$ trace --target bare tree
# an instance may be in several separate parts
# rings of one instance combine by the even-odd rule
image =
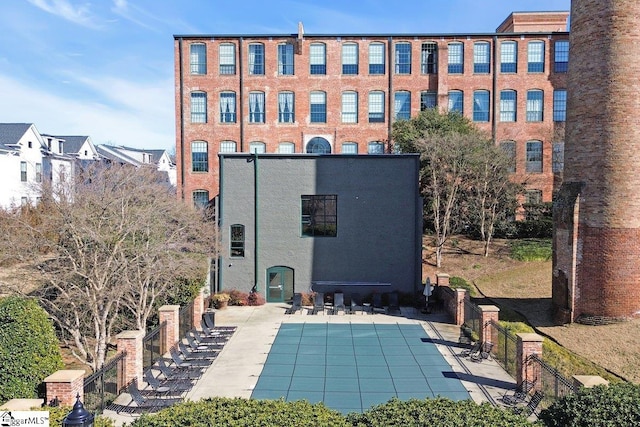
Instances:
[[[103,366],[113,334],[127,327],[144,328],[155,301],[181,278],[202,272],[207,259],[215,249],[215,227],[204,219],[202,213],[181,204],[153,169],[114,165],[106,166],[96,164],[79,173],[73,185],[73,193],[65,188],[43,188],[43,201],[26,216],[17,211],[10,226],[18,239],[30,244],[16,244],[12,249],[17,258],[41,260],[39,267],[46,284],[37,292],[42,304],[63,332],[63,339],[71,343],[76,358],[95,370]]]

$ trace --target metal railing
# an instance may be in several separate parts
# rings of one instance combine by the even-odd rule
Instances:
[[[488,323],[491,330],[490,337],[498,337],[492,349],[492,356],[512,377],[516,377],[516,373],[517,365],[516,361],[517,347],[517,339],[516,335],[496,322],[492,320]]]
[[[166,332],[166,320],[148,332],[143,339],[143,369],[145,370],[151,367],[167,350],[167,349],[162,348],[162,344],[165,340],[164,339]]]
[[[83,389],[84,391],[84,407],[88,410],[95,413],[102,413],[105,408],[118,396],[120,389],[118,382],[118,378],[124,378],[124,359],[127,352],[120,352],[100,369],[84,379]]]
[[[481,336],[481,330],[482,326],[481,321],[482,317],[482,313],[479,307],[467,298],[465,298],[464,303],[464,324],[472,329],[476,338]]]
[[[179,337],[185,337],[190,330],[193,329],[193,301],[185,306],[180,308],[179,313]]]
[[[527,380],[531,381],[536,380],[536,389],[540,390],[544,393],[545,397],[542,404],[543,408],[547,406],[555,400],[576,392],[576,389],[572,381],[564,376],[556,369],[550,366],[536,355],[531,355],[526,359],[527,369]]]

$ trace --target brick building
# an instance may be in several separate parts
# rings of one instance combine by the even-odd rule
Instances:
[[[472,120],[513,156],[514,179],[526,183],[528,202],[551,201],[554,184],[563,168],[564,124],[566,112],[566,75],[569,49],[568,12],[514,12],[491,34],[305,34],[300,23],[297,34],[239,35],[174,35],[175,73],[177,187],[179,198],[199,204],[212,200],[219,192],[219,152],[374,154],[394,152],[390,135],[393,122],[417,115],[420,110],[433,107],[459,111]]]

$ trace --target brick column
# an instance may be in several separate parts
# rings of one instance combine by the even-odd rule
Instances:
[[[179,338],[179,305],[165,305],[159,308],[159,320],[160,324],[166,321],[166,325],[164,329],[164,335],[161,339],[161,348],[165,352],[177,343]]]
[[[538,373],[534,371],[533,367],[526,363],[528,357],[535,354],[540,358],[542,358],[542,346],[544,338],[538,334],[532,333],[517,333],[516,362],[516,380],[519,385],[525,379],[531,381],[537,380]],[[540,387],[542,382],[536,381],[536,386]]]
[[[436,276],[436,285],[439,286],[449,286],[449,283],[450,275],[445,273],[437,273]]]
[[[499,308],[493,305],[478,305],[481,312],[481,327],[480,338],[481,342],[490,342],[495,344],[493,345],[497,345],[498,339],[498,333],[496,329],[491,326],[491,321],[497,323],[499,318]]]
[[[204,291],[201,289],[200,291],[193,301],[192,312],[193,325],[191,326],[195,329],[201,329],[201,324],[202,316],[204,312],[204,299],[205,301]]]
[[[117,382],[119,388],[123,387],[134,379],[141,383],[143,379],[143,339],[145,335],[145,330],[137,330],[133,331],[123,331],[116,336],[117,344],[117,352],[125,351],[126,355],[123,361],[123,368],[118,372],[122,372]]]
[[[76,401],[76,396],[79,395],[82,402],[84,402],[84,397],[83,393],[84,387],[84,379],[85,371],[81,370],[59,370],[44,379],[46,386],[46,404],[57,398],[61,406],[73,407]]]
[[[455,311],[454,318],[456,323],[455,324],[459,326],[463,324],[465,320],[465,306],[464,302],[466,297],[467,291],[464,289],[455,289]]]

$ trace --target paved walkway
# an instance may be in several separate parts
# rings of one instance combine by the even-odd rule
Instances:
[[[459,327],[447,322],[447,316],[443,314],[423,314],[414,308],[402,307],[402,315],[371,314],[333,315],[326,314],[308,315],[306,308],[296,314],[286,315],[285,310],[290,306],[283,303],[271,303],[256,307],[238,307],[232,306],[216,312],[215,317],[216,326],[236,326],[237,330],[224,347],[219,355],[187,395],[185,399],[192,400],[217,396],[250,398],[281,323],[319,322],[324,323],[385,323],[420,324],[432,339],[443,356],[457,374],[475,402],[488,402],[499,405],[499,398],[507,390],[515,387],[515,382],[493,359],[485,360],[480,364],[458,356],[462,349],[458,345]],[[131,421],[131,416],[108,414],[116,419],[118,423]]]

